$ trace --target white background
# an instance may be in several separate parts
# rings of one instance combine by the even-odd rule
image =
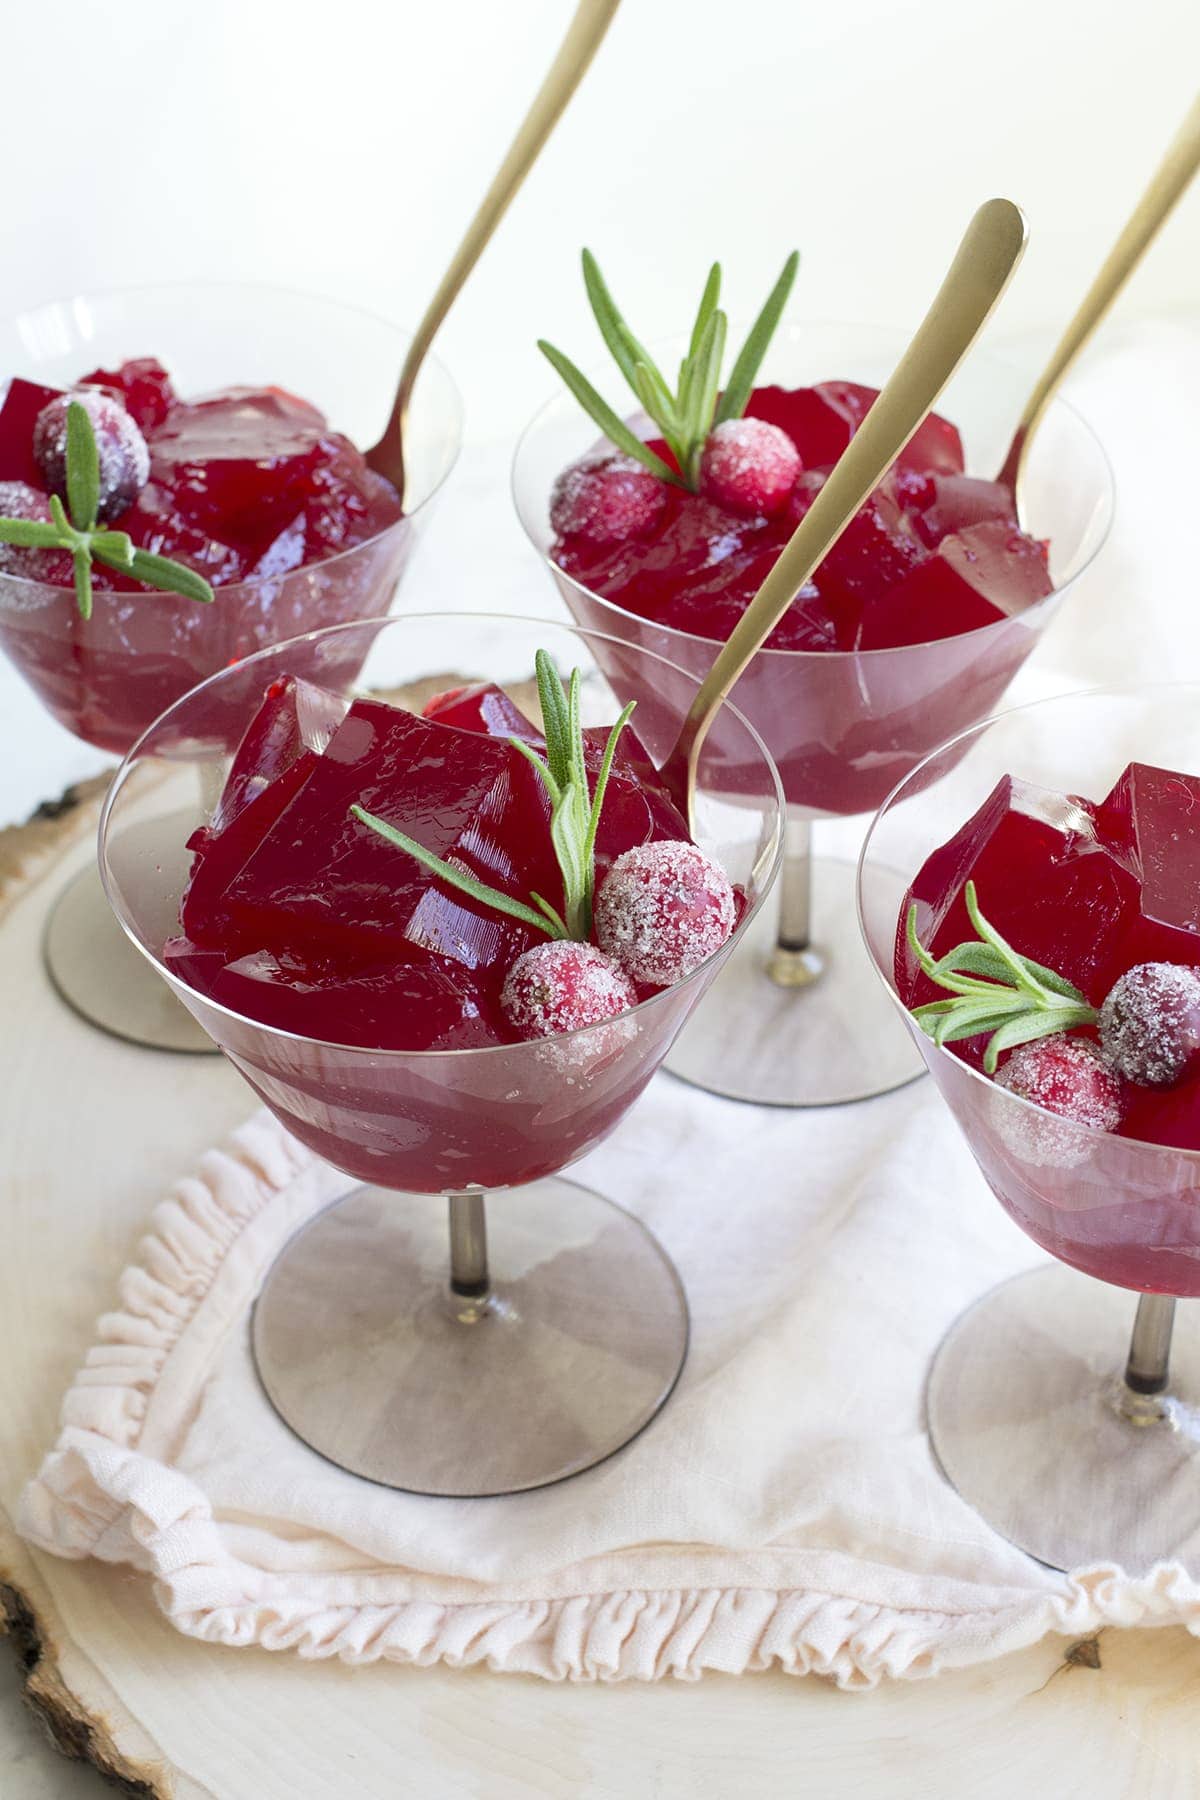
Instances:
[[[467,399],[469,453],[408,581],[479,601],[481,532],[464,526],[472,476],[503,483],[499,441],[510,441],[555,382],[533,346],[543,334],[590,362],[598,346],[582,297],[577,250],[590,242],[642,336],[668,335],[686,323],[709,259],[722,257],[733,316],[754,310],[792,244],[805,258],[789,316],[915,324],[974,205],[997,191],[1021,201],[1032,220],[1031,248],[993,328],[999,337],[1047,344],[1070,313],[1187,107],[1200,73],[1200,5],[1188,0],[625,0],[589,78],[449,321],[440,347]],[[61,0],[56,7],[9,0],[2,17],[5,240],[0,312],[86,288],[201,275],[268,279],[353,300],[413,324],[553,54],[574,0],[100,0]],[[0,823],[99,761],[47,720],[6,668],[0,671]],[[1200,188],[1184,204],[1121,303],[1125,319],[1200,308]],[[506,604],[547,605],[544,586],[498,493],[486,510]]]
[[[1032,219],[1031,251],[1006,303],[1000,329],[1061,321],[1071,309],[1200,83],[1200,9],[1194,0],[642,0],[625,0],[590,75],[447,327],[443,349],[464,390],[475,433],[512,432],[553,380],[531,346],[539,334],[594,354],[576,267],[579,245],[590,242],[644,336],[678,330],[714,255],[725,260],[734,315],[754,309],[792,244],[804,254],[797,314],[907,322],[919,315],[973,206],[996,191],[1020,201]],[[66,0],[54,6],[7,0],[2,46],[5,234],[0,310],[90,286],[201,274],[267,278],[345,297],[414,323],[522,113],[573,10],[573,0]],[[1200,301],[1199,191],[1141,274],[1126,306],[1144,310]]]

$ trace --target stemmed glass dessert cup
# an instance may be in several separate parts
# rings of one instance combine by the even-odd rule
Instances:
[[[922,1071],[906,1034],[888,1012],[863,952],[854,919],[854,861],[813,852],[813,826],[873,812],[896,782],[936,745],[990,712],[1104,542],[1114,506],[1111,475],[1104,452],[1088,426],[1066,403],[1055,400],[1033,441],[1026,480],[1027,531],[1049,541],[1053,594],[1012,616],[960,636],[889,649],[838,651],[763,650],[737,684],[733,697],[767,743],[780,771],[789,816],[778,904],[760,915],[719,978],[719,1003],[696,1016],[667,1061],[671,1073],[727,1097],[783,1106],[820,1105],[861,1099],[901,1086]],[[695,676],[706,673],[719,649],[717,642],[638,616],[583,586],[552,561],[549,500],[557,475],[596,444],[595,426],[565,391],[536,415],[516,449],[513,498],[526,532],[544,558],[568,610],[579,623],[659,654]],[[801,325],[774,338],[756,385],[792,388],[843,378],[882,387],[908,344],[901,334],[848,325]],[[1003,361],[975,351],[958,372],[937,407],[962,432],[968,474],[993,477],[1003,458],[1021,397],[1020,377]],[[644,414],[629,421],[640,436],[656,435]],[[611,368],[592,372],[603,392],[612,386]],[[666,347],[660,366],[672,367],[677,347]]]
[[[996,1197],[1015,1223],[1055,1259],[990,1290],[953,1324],[935,1356],[927,1386],[927,1423],[934,1451],[950,1483],[997,1531],[1048,1565],[1068,1569],[1111,1560],[1135,1574],[1200,1543],[1200,1317],[1189,1307],[1176,1320],[1176,1299],[1200,1296],[1200,1152],[1132,1139],[1048,1114],[926,1037],[912,1021],[896,988],[897,870],[905,886],[1007,774],[1064,795],[1101,800],[1131,760],[1186,774],[1200,773],[1200,684],[1083,693],[1049,700],[998,715],[935,751],[897,786],[869,829],[860,864],[860,922],[873,963]],[[1086,940],[1096,924],[1080,906],[1077,931]],[[949,1196],[949,1229],[962,1198]]]
[[[447,371],[430,358],[415,391],[406,441],[408,472],[404,517],[341,554],[277,575],[265,575],[218,587],[212,606],[142,587],[133,593],[96,590],[91,620],[81,620],[73,591],[0,571],[0,649],[57,722],[86,742],[120,757],[164,709],[201,680],[232,661],[311,628],[386,613],[431,503],[456,462],[462,431],[462,402]],[[349,305],[272,287],[200,282],[82,295],[44,305],[0,323],[0,391],[10,375],[70,389],[88,370],[151,354],[165,364],[184,400],[239,385],[278,386],[322,408],[333,428],[365,447],[378,435],[410,337],[405,331]],[[66,888],[50,917],[44,942],[47,966],[58,992],[84,1017],[114,1034],[152,1047],[207,1051],[212,1045],[114,927],[92,864]]]
[[[352,1047],[277,1030],[212,1001],[163,964],[189,869],[188,837],[212,812],[196,796],[217,789],[230,754],[277,676],[301,676],[339,693],[395,689],[415,707],[449,683],[484,679],[502,685],[538,717],[529,682],[537,648],[546,648],[563,674],[582,669],[584,724],[611,723],[622,705],[604,674],[610,646],[594,634],[561,623],[484,615],[413,615],[322,630],[262,653],[211,678],[169,709],[134,746],[112,783],[101,824],[100,871],[123,929],[281,1122],[302,1142],[363,1185],[303,1229],[279,1255],[255,1307],[252,1346],[266,1394],[293,1432],[332,1462],[383,1484],[429,1494],[475,1496],[530,1489],[583,1470],[619,1449],[655,1416],[675,1385],[687,1349],[688,1311],[679,1279],[663,1248],[631,1214],[560,1173],[618,1126],[747,927],[779,867],[783,800],[772,761],[752,728],[729,707],[722,739],[756,775],[733,806],[714,791],[702,760],[694,835],[740,886],[746,901],[733,938],[691,974],[608,1021],[565,1034],[491,1047],[418,1052]],[[656,764],[670,749],[683,712],[638,708],[632,726]],[[668,675],[686,704],[695,687],[648,652],[637,652],[640,682],[653,689]]]

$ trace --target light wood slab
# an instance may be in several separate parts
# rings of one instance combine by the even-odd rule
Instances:
[[[28,1674],[29,1696],[66,1752],[86,1757],[145,1800],[653,1800],[829,1799],[990,1800],[1087,1795],[1089,1800],[1187,1800],[1200,1794],[1200,1758],[1194,1725],[1200,1693],[1200,1647],[1181,1630],[1110,1632],[1075,1646],[1060,1638],[971,1672],[847,1696],[818,1681],[767,1675],[639,1686],[559,1686],[483,1672],[305,1664],[292,1656],[212,1649],[178,1636],[159,1616],[143,1578],[99,1565],[62,1563],[21,1546],[10,1523],[19,1488],[53,1437],[58,1400],[153,1204],[172,1178],[249,1111],[249,1096],[225,1063],[144,1052],[91,1031],[55,1000],[36,950],[47,903],[66,874],[93,853],[97,795],[93,788],[55,817],[0,835],[0,992],[5,1042],[0,1057],[0,1243],[0,1607]]]

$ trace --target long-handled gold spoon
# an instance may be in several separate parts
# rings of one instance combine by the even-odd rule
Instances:
[[[390,416],[380,441],[365,453],[368,464],[393,484],[403,500],[405,484],[404,444],[408,410],[420,368],[442,323],[512,200],[533,165],[583,77],[619,5],[619,0],[581,0],[557,55],[480,206],[470,224],[420,324],[403,366]]]
[[[692,822],[698,758],[712,721],[728,694],[804,585],[933,407],[1003,293],[1023,253],[1027,227],[1021,211],[1009,200],[995,199],[984,204],[973,217],[938,294],[896,368],[712,665],[694,700],[662,773]]]
[[[1004,462],[996,479],[1012,490],[1019,521],[1024,519],[1022,484],[1025,461],[1033,434],[1062,380],[1107,313],[1144,254],[1200,167],[1200,98],[1196,99],[1154,176],[1052,354],[1021,415]]]

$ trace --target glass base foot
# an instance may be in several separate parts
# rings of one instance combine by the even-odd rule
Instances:
[[[1168,1395],[1150,1399],[1130,1394],[1122,1379],[1138,1297],[1056,1264],[1014,1278],[984,1296],[955,1322],[934,1358],[927,1389],[928,1428],[935,1453],[952,1487],[998,1532],[1042,1562],[1061,1571],[1113,1560],[1134,1575],[1177,1555],[1200,1528],[1200,1307],[1177,1307]]]
[[[126,937],[106,899],[95,863],[90,863],[65,887],[48,918],[43,941],[43,959],[55,989],[72,1009],[91,1024],[116,1037],[149,1048],[191,1053],[219,1054],[216,1045],[180,1003],[157,971]]]
[[[798,1107],[831,1105],[864,1099],[899,1088],[924,1073],[925,1065],[869,959],[856,919],[855,864],[817,857],[813,861],[811,949],[777,956],[775,909],[768,900],[676,1042],[664,1066],[681,1079],[724,1097],[767,1105]],[[908,882],[895,874],[895,912],[898,917]]]
[[[285,1423],[309,1446],[343,1469],[390,1487],[427,1495],[477,1497],[529,1490],[581,1473],[629,1443],[660,1410],[678,1379],[688,1347],[688,1311],[679,1277],[662,1248],[640,1221],[594,1193],[557,1177],[487,1200],[487,1234],[492,1290],[482,1303],[450,1293],[446,1199],[363,1187],[313,1221],[285,1247],[267,1276],[252,1318],[253,1353],[266,1394]]]

